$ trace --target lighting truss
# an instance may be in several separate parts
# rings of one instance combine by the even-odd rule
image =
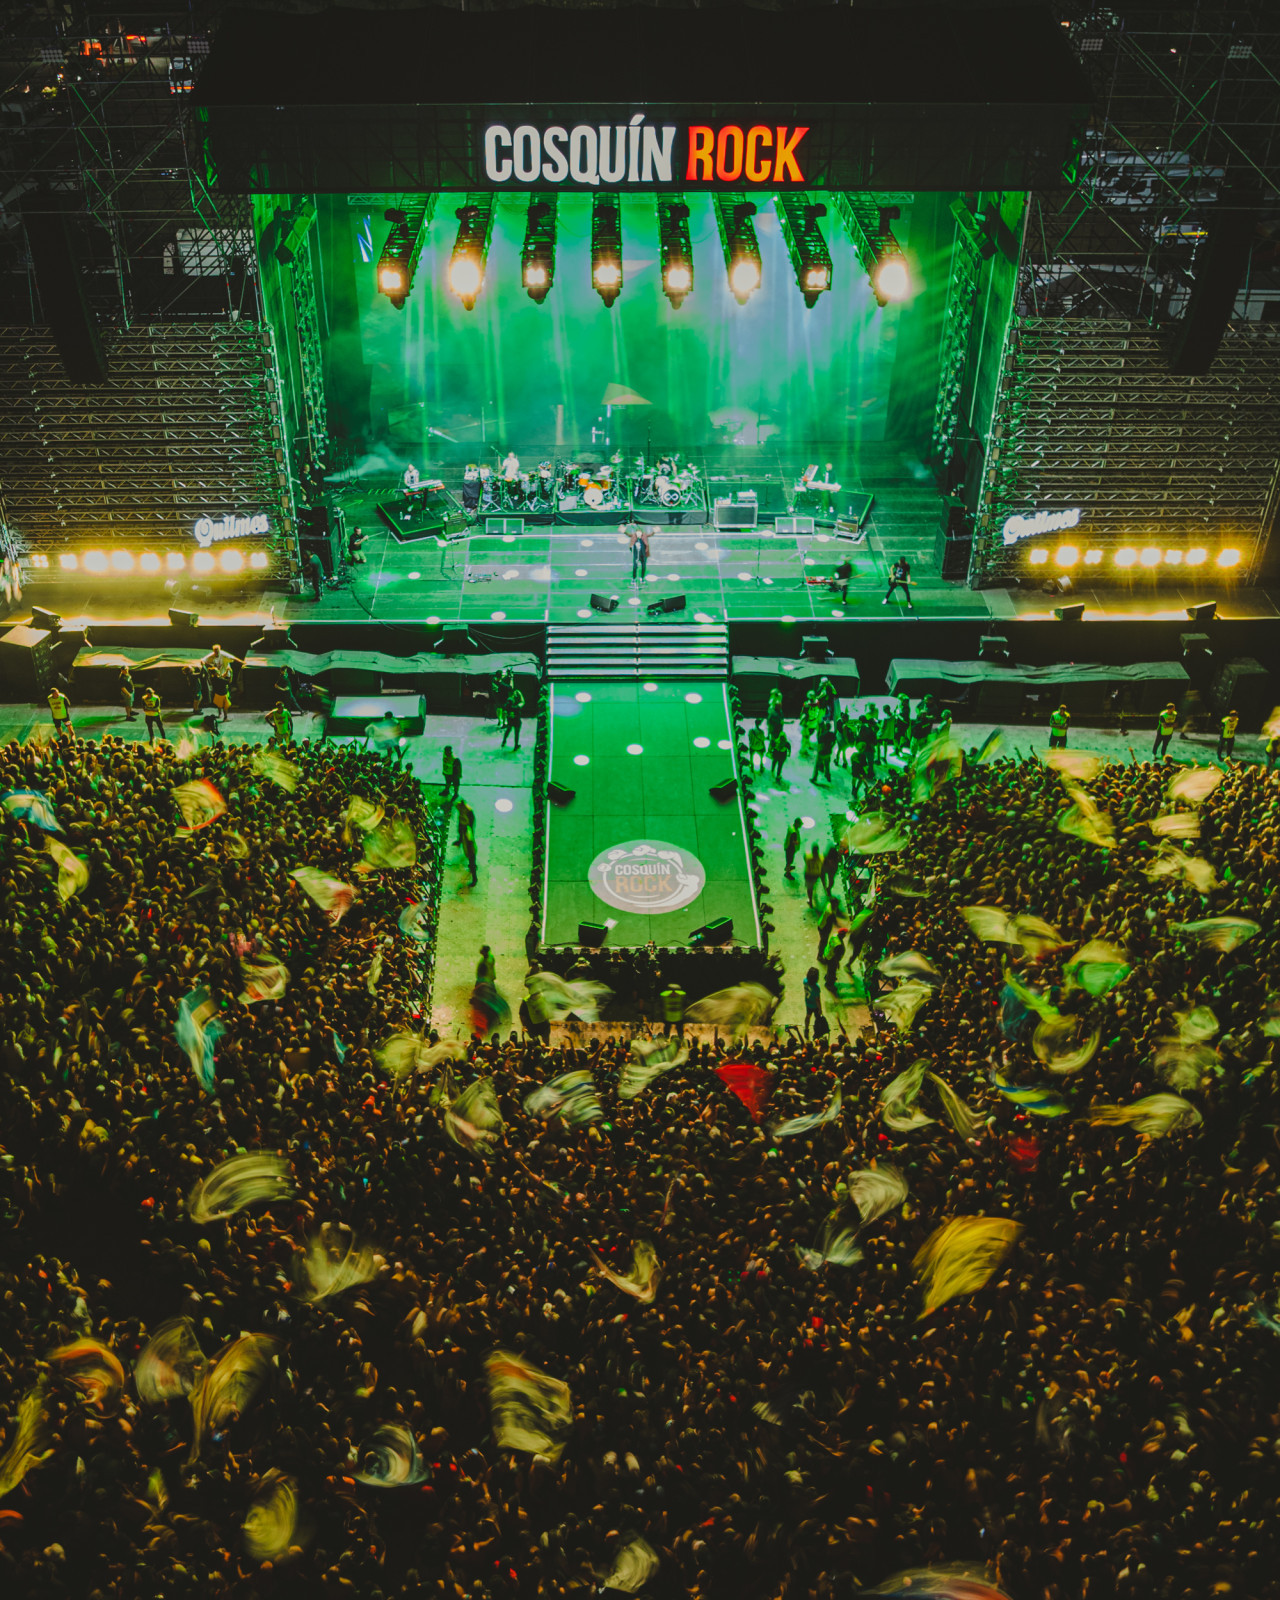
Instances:
[[[904,255],[891,227],[892,222],[901,216],[901,197],[871,193],[836,192],[832,197],[836,210],[847,229],[880,307],[904,299],[911,292],[911,282]]]
[[[397,309],[402,309],[412,287],[414,275],[437,199],[435,193],[415,197],[397,208],[388,208],[384,214],[391,227],[377,264],[377,287]]]
[[[623,271],[620,198],[616,195],[596,193],[592,200],[591,244],[592,283],[607,308],[611,308],[621,292],[623,284]]]
[[[735,192],[721,192],[714,195],[715,213],[725,259],[730,290],[740,305],[744,305],[761,284],[761,256],[753,220],[758,207],[743,194]]]
[[[449,286],[467,310],[473,310],[484,283],[492,226],[494,193],[468,193],[465,204],[456,211],[459,227],[448,270]]]
[[[819,219],[827,215],[826,204],[815,203],[804,193],[786,192],[777,194],[776,207],[782,232],[806,307],[812,309],[821,293],[830,290],[832,283],[832,259],[819,225]]]
[[[542,304],[551,288],[554,278],[556,241],[557,201],[555,194],[535,194],[530,197],[521,260],[522,285],[534,303]]]
[[[686,296],[693,290],[694,270],[689,219],[690,209],[682,194],[659,198],[657,204],[659,232],[662,289],[674,309],[679,307]]]

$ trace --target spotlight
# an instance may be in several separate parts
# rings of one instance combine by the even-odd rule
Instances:
[[[389,208],[384,212],[385,219],[392,225],[378,262],[376,276],[378,291],[386,296],[397,309],[402,309],[412,286],[415,269],[425,241],[427,227],[434,211],[437,197],[434,193],[419,197],[401,208]]]
[[[660,197],[657,202],[662,283],[663,291],[673,308],[678,308],[687,294],[691,292],[694,280],[691,235],[689,223],[690,211],[682,196]]]
[[[1079,561],[1079,552],[1076,547],[1065,545],[1058,549],[1055,555],[1055,564],[1063,568],[1073,567]]]
[[[1161,558],[1161,551],[1154,547],[1144,547],[1140,555],[1140,563],[1145,567],[1153,567],[1159,565]]]
[[[202,550],[195,553],[192,558],[192,568],[194,572],[206,573],[212,570],[214,566],[214,557],[212,552]]]
[[[713,196],[718,229],[724,253],[730,290],[740,305],[744,305],[761,284],[761,257],[753,220],[757,207],[740,193],[725,192]]]
[[[84,554],[83,563],[85,570],[98,574],[106,573],[108,569],[107,555],[101,551],[89,551]]]
[[[133,555],[129,551],[123,550],[116,550],[111,553],[110,562],[112,570],[119,572],[129,572],[133,570],[135,564]]]
[[[611,308],[621,292],[623,285],[623,272],[620,199],[614,194],[595,194],[592,201],[591,240],[592,283],[606,307]]]
[[[556,197],[539,195],[531,198],[527,211],[526,228],[521,258],[522,284],[530,298],[536,303],[542,304],[551,288],[554,280],[556,237],[557,205]]]
[[[1197,603],[1186,608],[1186,615],[1191,622],[1203,626],[1216,619],[1216,601],[1213,602]]]
[[[1090,549],[1085,552],[1083,560],[1086,566],[1095,566],[1101,564],[1104,554],[1103,550],[1095,549]]]
[[[832,282],[832,261],[828,247],[819,227],[819,219],[827,215],[826,205],[811,203],[803,193],[778,193],[776,207],[781,228],[806,307],[812,309],[821,293],[830,290]]]
[[[150,573],[158,572],[160,568],[160,558],[155,552],[144,552],[139,559],[139,565],[142,571]]]
[[[1217,565],[1222,568],[1232,568],[1239,564],[1241,557],[1241,553],[1238,549],[1230,548],[1224,548],[1217,557]]]
[[[251,569],[258,570],[265,570],[268,566],[268,554],[264,551],[256,551],[251,554],[249,558],[249,565]]]
[[[1029,564],[1036,565],[1042,565],[1048,562],[1049,556],[1048,550],[1043,548],[1038,548],[1030,551],[1028,558]]]
[[[62,570],[69,571],[77,570],[79,565],[79,560],[76,554],[72,553],[64,553],[59,556],[59,564]]]
[[[467,311],[473,310],[484,281],[492,224],[494,194],[468,193],[466,204],[456,210],[459,227],[448,270],[449,285]]]
[[[1116,567],[1129,568],[1136,564],[1138,560],[1138,552],[1134,549],[1126,547],[1117,551],[1114,559]]]
[[[892,222],[900,216],[900,207],[881,204],[878,197],[873,194],[834,191],[828,196],[846,227],[880,306],[906,298],[911,293],[911,282],[904,255],[891,227]]]
[[[1207,558],[1207,552],[1204,548],[1198,547],[1194,547],[1186,552],[1185,557],[1185,563],[1189,566],[1197,566],[1203,564]]]
[[[185,557],[182,552],[170,551],[166,555],[165,564],[168,571],[175,572],[185,570]]]
[[[230,549],[222,552],[219,559],[219,565],[224,572],[231,573],[241,571],[244,566],[244,555],[238,550]]]
[[[1177,566],[1181,565],[1183,560],[1183,552],[1179,550],[1166,550],[1164,554],[1164,561],[1166,565]]]

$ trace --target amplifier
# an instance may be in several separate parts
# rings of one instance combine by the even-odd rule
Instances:
[[[735,499],[715,499],[713,514],[714,527],[723,531],[744,531],[756,529],[758,517],[758,502],[753,495],[749,500]]]
[[[0,700],[11,703],[19,701],[38,701],[46,696],[54,680],[52,646],[53,634],[20,624],[8,630],[0,639]]]

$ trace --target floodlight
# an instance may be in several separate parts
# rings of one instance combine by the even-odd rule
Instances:
[[[828,247],[819,226],[819,219],[827,215],[826,204],[812,203],[804,193],[779,193],[776,198],[776,207],[782,232],[806,307],[812,309],[820,294],[830,289],[832,281],[832,263]]]
[[[1155,547],[1143,547],[1139,557],[1141,564],[1145,567],[1154,567],[1160,563],[1162,551]]]
[[[105,573],[108,569],[107,557],[104,551],[89,551],[84,554],[83,561],[84,568],[88,571],[96,573]]]
[[[876,298],[881,305],[905,298],[910,291],[910,280],[905,261],[900,252],[896,254],[888,254],[878,269],[875,280]]]
[[[135,564],[133,554],[126,550],[116,550],[111,553],[110,560],[111,568],[117,572],[128,572],[133,570]]]
[[[66,552],[59,555],[59,564],[62,570],[73,571],[78,569],[79,563],[78,556],[74,553]]]
[[[468,193],[465,205],[456,210],[459,227],[448,270],[449,286],[467,310],[472,310],[483,287],[492,226],[494,195],[490,193]]]
[[[158,572],[160,568],[160,560],[158,554],[149,551],[142,553],[139,559],[139,565],[142,571],[150,573]]]
[[[185,568],[185,557],[182,552],[170,551],[166,555],[166,567],[170,572],[181,571]]]
[[[660,198],[657,203],[662,284],[663,291],[673,308],[678,308],[687,294],[692,290],[694,277],[691,238],[689,222],[690,210],[681,195]]]
[[[1079,561],[1079,551],[1077,547],[1065,545],[1059,547],[1055,555],[1055,564],[1060,567],[1067,568],[1074,566]]]
[[[1049,559],[1049,551],[1043,547],[1030,550],[1028,558],[1030,564],[1039,565],[1045,564]]]
[[[1190,566],[1197,566],[1203,564],[1207,558],[1207,551],[1201,547],[1193,547],[1185,553],[1185,563]]]
[[[229,549],[222,552],[219,559],[219,565],[224,572],[231,573],[241,571],[244,565],[243,553],[235,549]]]
[[[434,212],[437,197],[433,194],[416,197],[402,207],[389,208],[383,213],[391,228],[377,264],[376,279],[378,291],[386,296],[397,309],[402,309],[412,286],[415,269],[425,241],[427,227]]]
[[[612,307],[623,287],[623,272],[620,199],[614,194],[595,194],[592,201],[591,238],[592,285],[600,295],[606,307]]]
[[[715,194],[714,201],[718,229],[724,253],[730,290],[741,306],[761,285],[761,257],[753,219],[757,207],[742,194],[728,192]]]
[[[1234,548],[1224,548],[1217,557],[1217,565],[1222,568],[1232,568],[1239,564],[1241,557],[1241,552]]]
[[[1138,562],[1138,553],[1134,548],[1126,547],[1116,552],[1115,559],[1115,566],[1122,568],[1130,568]]]
[[[249,558],[249,564],[252,569],[257,570],[265,570],[268,565],[268,554],[264,551],[254,551]]]
[[[522,285],[534,303],[542,304],[554,281],[557,208],[556,197],[538,195],[530,199],[527,213],[526,228],[521,258],[522,268]]]

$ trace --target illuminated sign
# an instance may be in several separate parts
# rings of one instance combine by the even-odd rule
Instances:
[[[597,855],[589,870],[590,886],[595,895],[615,909],[646,915],[675,911],[690,904],[702,891],[706,881],[705,868],[691,853],[660,840],[631,840],[611,847]]]
[[[1058,512],[1041,511],[1026,515],[1012,515],[1005,520],[1002,530],[1003,543],[1007,547],[1029,537],[1048,534],[1073,528],[1079,524],[1082,513],[1081,508],[1073,508]]]
[[[201,548],[207,548],[213,543],[235,538],[264,535],[269,532],[269,519],[266,514],[258,513],[242,517],[228,516],[216,521],[206,516],[199,519],[194,525],[193,536]]]
[[[800,164],[800,145],[810,130],[806,127],[769,125],[739,126],[648,124],[643,113],[637,113],[625,124],[577,124],[572,127],[490,124],[484,134],[484,177],[493,184],[569,184],[585,186],[735,184],[741,186],[803,184],[806,178]]]

